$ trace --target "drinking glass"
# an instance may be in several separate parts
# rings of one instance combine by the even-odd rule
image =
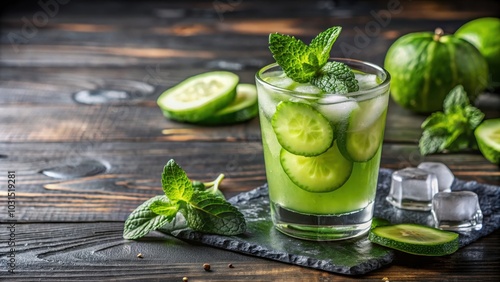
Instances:
[[[345,63],[353,71],[359,84],[359,91],[344,94],[326,93],[307,83],[298,83],[285,76],[281,68],[276,63],[266,66],[259,70],[256,75],[261,130],[267,180],[269,191],[271,215],[275,227],[283,233],[296,238],[321,241],[339,240],[360,236],[369,230],[372,218],[382,147],[389,95],[390,75],[386,70],[369,62],[340,58],[333,58],[329,60]],[[311,139],[311,144],[304,149],[314,154],[301,154],[289,149],[289,145],[300,139],[301,133],[297,128],[297,124],[305,120],[311,123],[298,126],[311,127],[322,125],[327,137],[333,136],[331,144],[324,153],[320,147],[316,152],[314,147],[317,142]]]

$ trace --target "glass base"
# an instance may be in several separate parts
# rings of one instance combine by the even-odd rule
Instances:
[[[360,236],[368,232],[370,228],[373,214],[373,202],[363,209],[348,213],[331,215],[314,215],[299,213],[285,208],[271,201],[271,216],[276,229],[287,235],[295,238],[316,241],[331,241],[348,239]]]

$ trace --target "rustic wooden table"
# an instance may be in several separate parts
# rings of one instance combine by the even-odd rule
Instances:
[[[500,6],[497,1],[407,1],[403,0],[363,1],[324,0],[303,2],[225,0],[203,1],[100,1],[48,0],[39,2],[7,1],[2,3],[0,57],[0,184],[2,196],[0,207],[0,280],[11,281],[135,280],[142,281],[181,281],[185,276],[191,281],[336,281],[344,280],[411,281],[496,281],[500,276],[500,230],[446,257],[428,258],[398,254],[391,265],[359,277],[343,276],[234,253],[183,241],[155,232],[137,242],[122,239],[123,223],[129,213],[144,200],[161,193],[160,176],[164,164],[171,158],[176,159],[193,179],[209,181],[222,171],[226,176],[222,189],[228,198],[266,183],[258,119],[238,125],[214,127],[202,127],[165,120],[156,104],[156,99],[163,90],[192,75],[211,70],[224,69],[236,72],[243,82],[253,83],[256,70],[273,60],[267,48],[267,34],[277,31],[294,35],[307,41],[320,31],[335,24],[345,27],[333,51],[334,56],[355,58],[383,64],[384,55],[391,43],[402,34],[424,30],[431,31],[439,25],[450,34],[469,19],[497,14]],[[500,185],[500,170],[476,152],[420,156],[416,145],[422,131],[419,127],[424,118],[404,110],[391,102],[389,112],[381,166],[394,169],[415,165],[424,160],[445,162],[459,179]],[[500,116],[500,94],[483,94],[477,103],[489,118]],[[7,202],[7,179],[15,180],[15,202]],[[211,263],[213,272],[204,272],[202,263]],[[15,251],[5,243],[15,241]]]

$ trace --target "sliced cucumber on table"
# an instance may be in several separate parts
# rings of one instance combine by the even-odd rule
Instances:
[[[229,124],[246,121],[254,117],[258,114],[257,91],[255,85],[251,84],[238,84],[236,90],[236,97],[230,104],[216,112],[212,115],[203,120],[199,121],[198,124],[209,125],[218,125]]]
[[[476,128],[474,133],[480,150],[486,159],[495,164],[500,164],[500,118],[495,119],[491,119],[485,120]]]
[[[157,102],[166,117],[179,121],[196,122],[203,120],[211,116],[219,110],[225,107],[235,99],[237,86],[239,81],[239,77],[233,73],[225,71],[212,71],[193,76],[185,80],[162,93],[158,99]]]

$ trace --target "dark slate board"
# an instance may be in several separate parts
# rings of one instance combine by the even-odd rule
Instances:
[[[331,272],[352,275],[361,275],[391,263],[394,257],[393,251],[371,243],[366,236],[360,238],[343,241],[331,242],[314,242],[295,239],[284,235],[273,228],[270,217],[268,193],[267,184],[251,191],[239,194],[229,200],[232,204],[236,205],[245,216],[248,227],[246,233],[238,236],[225,236],[205,234],[186,229],[176,231],[172,233],[175,237],[250,255]],[[483,214],[483,229],[459,234],[460,247],[467,245],[499,228],[500,224],[500,187],[457,180],[452,187],[452,191],[467,190],[477,193]],[[387,219],[392,223],[417,223],[433,226],[433,220],[430,212],[421,212],[400,210],[392,206],[384,200],[389,192],[392,170],[381,168],[375,205],[375,216]]]

